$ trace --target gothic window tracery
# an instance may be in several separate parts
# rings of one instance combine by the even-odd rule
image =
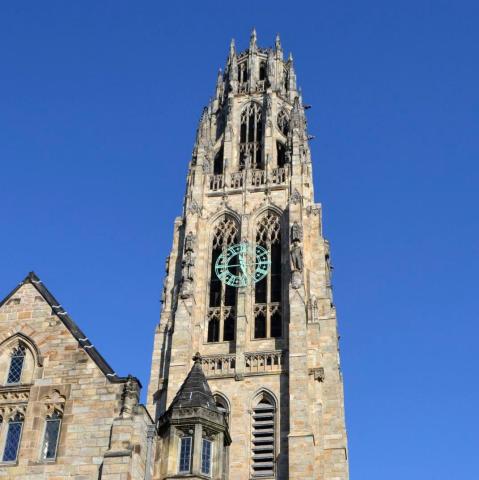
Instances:
[[[281,133],[285,136],[287,136],[289,132],[289,118],[287,114],[284,110],[280,110],[277,117],[277,125]]]
[[[230,217],[226,215],[216,225],[213,232],[210,278],[208,320],[207,331],[207,342],[229,341],[234,340],[235,336],[236,308],[236,290],[233,286],[227,285],[218,278],[215,271],[215,264],[219,256],[224,253],[233,244],[238,243],[239,231],[237,223]]]
[[[257,102],[252,102],[245,106],[241,113],[240,122],[240,146],[239,144],[240,157],[239,161],[240,169],[251,168],[262,168],[262,157],[263,127],[262,108]]]
[[[256,400],[252,412],[252,477],[274,477],[275,473],[275,455],[276,427],[275,423],[276,407],[274,399],[267,392],[262,392]]]
[[[279,216],[272,212],[267,212],[260,220],[257,226],[256,233],[256,244],[261,246],[267,250],[269,254],[271,262],[270,269],[267,276],[255,284],[254,328],[254,338],[282,337],[281,296],[281,273],[282,269],[281,254],[281,228]]]

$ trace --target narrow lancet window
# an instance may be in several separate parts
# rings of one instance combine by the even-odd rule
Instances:
[[[42,449],[42,460],[53,460],[56,458],[61,422],[61,415],[56,411],[54,411],[53,414],[46,419],[46,423]]]
[[[216,154],[214,160],[214,166],[213,170],[215,175],[222,174],[223,174],[223,167],[224,169],[223,162],[223,147],[221,147],[219,151]]]
[[[229,247],[238,242],[239,231],[238,226],[232,218],[225,216],[215,227],[213,235],[210,276],[209,295],[209,304],[207,324],[207,342],[232,341],[235,337],[236,309],[236,301],[237,289],[233,286],[223,283],[218,277],[216,273],[215,266],[216,262],[220,255],[225,254]],[[236,269],[232,268],[230,272],[234,273]]]
[[[179,473],[189,473],[191,469],[191,464],[192,442],[192,437],[182,437],[180,440],[179,468]]]
[[[262,108],[258,103],[254,102],[246,106],[243,110],[241,114],[240,143],[239,149],[240,153],[240,169],[250,168],[263,169],[262,156],[263,134]]]
[[[257,227],[256,240],[256,244],[261,246],[267,250],[271,261],[270,269],[267,276],[255,284],[255,307],[254,330],[254,338],[282,337],[282,331],[281,304],[282,296],[282,284],[281,279],[282,273],[280,218],[276,214],[269,212],[262,217]]]
[[[13,350],[11,357],[10,365],[7,380],[7,384],[12,384],[20,382],[24,364],[26,350],[24,345],[21,344]]]
[[[210,477],[211,473],[212,453],[212,441],[205,438],[203,438],[202,442],[201,465],[201,473]]]
[[[276,431],[275,424],[275,403],[269,395],[263,393],[256,402],[256,404],[253,409],[252,430],[252,475],[254,478],[259,477],[265,477],[272,478],[275,474],[275,435]]]
[[[6,436],[3,455],[2,460],[4,462],[14,462],[17,460],[21,436],[23,425],[23,416],[18,412],[14,417],[12,417],[8,423],[8,428]]]

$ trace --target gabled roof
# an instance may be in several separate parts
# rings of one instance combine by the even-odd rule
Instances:
[[[78,341],[81,348],[86,352],[108,379],[112,383],[123,383],[127,381],[128,377],[119,377],[78,326],[71,318],[64,309],[34,272],[30,272],[21,283],[6,296],[0,303],[1,308],[8,299],[12,296],[25,284],[32,284],[40,294],[52,308],[52,312],[59,318],[74,337]],[[141,384],[138,379],[134,377],[138,382],[141,388]]]
[[[168,410],[172,409],[192,407],[203,407],[217,413],[220,413],[204,374],[201,365],[201,356],[197,353],[193,359],[195,362],[184,382],[178,391]]]

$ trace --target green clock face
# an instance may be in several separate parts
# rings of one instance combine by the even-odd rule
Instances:
[[[219,256],[215,264],[215,270],[216,274],[221,281],[228,285],[236,287],[243,287],[259,281],[267,275],[270,267],[270,258],[267,250],[260,246],[252,247],[247,243],[241,243],[230,246],[224,253]]]

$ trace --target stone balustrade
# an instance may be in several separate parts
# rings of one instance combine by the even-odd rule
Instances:
[[[255,352],[248,352],[244,354],[244,375],[252,375],[268,373],[280,373],[285,370],[284,361],[284,351],[279,350],[277,351]],[[210,378],[215,377],[234,376],[237,372],[236,363],[237,359],[235,354],[219,354],[215,355],[207,355],[202,357],[202,367],[206,377]]]
[[[226,175],[220,174],[211,174],[208,178],[208,188],[212,191],[242,189],[248,187],[260,187],[268,184],[275,185],[281,185],[286,183],[289,176],[287,167],[282,167],[278,168],[274,168],[268,172],[266,170],[258,169],[249,169],[231,173]]]
[[[245,353],[245,374],[259,374],[269,372],[281,372],[283,369],[283,351],[271,351],[269,352],[253,352]]]
[[[221,355],[211,355],[202,357],[202,367],[203,371],[207,377],[212,377],[234,375],[236,370],[236,354],[223,354]]]

